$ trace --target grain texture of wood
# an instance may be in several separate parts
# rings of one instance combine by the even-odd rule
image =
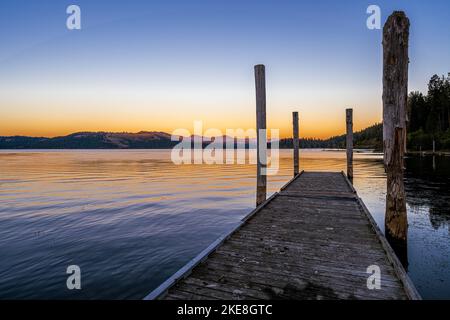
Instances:
[[[250,217],[246,218],[241,226],[228,235],[207,257],[199,257],[203,262],[198,264],[170,287],[160,290],[159,299],[228,299],[235,300],[248,299],[252,300],[269,299],[399,299],[418,298],[410,294],[399,274],[407,278],[401,266],[396,265],[383,247],[384,243],[366,214],[365,209],[353,188],[343,173],[316,172],[303,172],[298,175],[278,193],[271,197]],[[381,273],[381,290],[370,290],[367,285],[368,276],[367,268],[372,265],[380,266]]]
[[[383,30],[383,135],[384,161],[387,177],[387,187],[386,204],[385,225],[387,234],[394,239],[406,241],[408,223],[407,222],[406,201],[403,178],[404,174],[404,159],[406,140],[406,121],[408,86],[408,68],[409,60],[408,55],[409,29],[410,23],[404,12],[396,11],[388,18]]]
[[[255,73],[256,103],[256,112],[257,146],[257,181],[256,204],[258,206],[266,200],[267,186],[267,177],[266,173],[267,165],[267,147],[266,124],[266,96],[265,73],[265,65],[257,65],[254,67]]]
[[[353,109],[346,109],[346,147],[347,169],[347,176],[349,179],[353,179]]]
[[[294,176],[295,176],[299,174],[299,121],[298,112],[293,112],[293,152]]]

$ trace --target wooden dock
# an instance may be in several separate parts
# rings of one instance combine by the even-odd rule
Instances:
[[[322,172],[302,172],[252,212],[231,232],[217,240],[184,267],[146,297],[146,299],[347,299],[421,299],[393,251],[344,173]],[[381,289],[369,289],[367,284],[370,274],[367,267],[377,265],[381,271]]]

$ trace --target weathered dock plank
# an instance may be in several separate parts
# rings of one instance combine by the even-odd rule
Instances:
[[[147,296],[147,299],[348,299],[420,299],[419,295],[384,237],[381,233],[354,189],[343,173],[317,172],[307,172],[299,175],[259,207],[232,232],[222,237],[176,274]],[[369,289],[367,285],[368,276],[367,267],[377,265],[381,271],[381,289]]]

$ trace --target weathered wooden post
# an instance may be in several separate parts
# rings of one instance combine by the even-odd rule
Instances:
[[[298,112],[293,112],[293,150],[294,154],[293,156],[294,172],[294,176],[298,175],[299,173],[299,123]]]
[[[256,205],[258,206],[266,200],[267,184],[266,168],[267,166],[267,148],[266,125],[266,99],[265,76],[265,65],[257,65],[254,67],[255,73],[256,101],[256,119],[257,121],[256,125],[257,135],[257,186]]]
[[[409,61],[408,54],[409,30],[410,23],[404,12],[396,11],[388,18],[383,30],[383,134],[384,162],[387,175],[387,188],[385,222],[386,232],[389,237],[395,240],[406,240],[408,227],[404,183],[403,179],[404,175],[404,158],[406,130],[406,121],[408,78],[408,65]]]
[[[347,176],[350,180],[353,179],[353,109],[346,109],[346,147],[347,169]]]

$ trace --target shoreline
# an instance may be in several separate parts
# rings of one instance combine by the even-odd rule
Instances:
[[[407,151],[406,154],[406,156],[411,156],[409,155],[418,156],[450,156],[450,151],[434,151],[436,152],[430,151]]]

